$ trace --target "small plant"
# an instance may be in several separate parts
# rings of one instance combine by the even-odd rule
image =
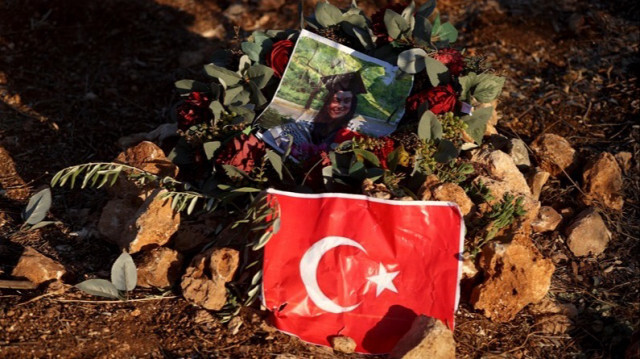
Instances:
[[[132,290],[136,287],[137,279],[137,271],[132,258],[127,252],[123,251],[121,255],[116,260],[112,266],[111,271],[111,281],[103,279],[92,279],[84,281],[76,285],[77,288],[89,294],[99,296],[122,300],[128,299],[128,292]]]
[[[516,218],[520,217],[526,214],[526,212],[523,207],[524,197],[521,196],[517,198],[511,194],[507,193],[503,196],[503,199],[492,206],[491,211],[486,214],[485,218],[491,220],[487,228],[488,228],[486,235],[481,239],[472,252],[472,255],[477,255],[484,245],[494,238],[500,230],[509,226],[515,222]]]
[[[22,214],[22,216],[25,221],[22,227],[23,229],[34,230],[57,222],[53,221],[44,221],[45,218],[52,204],[52,198],[50,189],[47,187],[32,196]]]

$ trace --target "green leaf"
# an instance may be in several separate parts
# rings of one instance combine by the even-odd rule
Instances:
[[[236,188],[232,190],[231,191],[231,192],[242,193],[254,193],[263,191],[260,189],[249,187],[242,187],[240,188]]]
[[[425,66],[425,62],[424,58],[427,57],[427,53],[423,49],[417,48],[413,48],[402,52],[399,54],[397,62],[398,67],[403,71],[410,74],[415,74],[424,70]]]
[[[492,115],[493,111],[493,107],[486,107],[475,110],[471,115],[466,115],[460,119],[467,124],[467,128],[465,131],[468,135],[472,137],[477,144],[481,144],[484,134],[486,130],[487,124]]]
[[[240,169],[232,165],[224,164],[222,166],[226,173],[230,178],[243,178],[250,179],[250,178],[247,173]]]
[[[395,171],[397,167],[397,166],[400,162],[401,157],[401,153],[404,151],[404,147],[405,146],[401,145],[400,146],[395,148],[392,152],[388,154],[387,158],[387,162],[388,168],[391,171]]]
[[[269,67],[259,64],[257,64],[250,67],[247,72],[247,75],[251,81],[257,85],[260,90],[265,87],[275,72]]]
[[[431,35],[432,27],[430,21],[425,17],[417,15],[415,19],[416,23],[413,32],[413,36],[415,41],[419,44],[425,46],[429,45],[431,42]]]
[[[249,84],[250,90],[250,100],[256,107],[260,107],[267,103],[267,99],[266,98],[258,87],[254,82],[250,82]]]
[[[426,2],[419,7],[416,13],[417,17],[418,15],[422,17],[427,18],[432,14],[436,7],[436,0],[427,0]]]
[[[369,50],[374,49],[375,45],[371,36],[368,29],[366,30],[360,28],[350,23],[346,22],[342,22],[341,26],[344,32],[358,40],[364,49]]]
[[[355,161],[350,167],[348,173],[351,176],[357,176],[360,172],[364,172],[365,171],[365,167],[363,163],[358,161]]]
[[[250,68],[251,64],[251,60],[248,55],[244,55],[240,57],[239,62],[238,69],[237,73],[242,75],[243,74]]]
[[[242,42],[241,47],[242,51],[252,60],[255,62],[259,62],[260,60],[260,55],[262,51],[262,47],[259,44],[251,42]]]
[[[48,211],[51,206],[52,202],[51,192],[48,187],[35,194],[31,197],[23,214],[24,219],[26,224],[33,225],[41,221],[45,218]]]
[[[384,17],[384,22],[387,29],[388,35],[394,39],[399,39],[410,30],[410,26],[401,15],[389,9],[386,9]]]
[[[193,211],[194,210],[199,198],[200,197],[194,196],[191,200],[191,201],[187,209],[187,214],[190,215]]]
[[[120,256],[116,260],[112,266],[111,271],[111,281],[118,290],[125,291],[129,291],[135,288],[137,281],[137,272],[135,264],[131,256],[126,252],[122,252]]]
[[[220,119],[224,111],[224,109],[222,105],[219,101],[212,101],[209,106],[213,114],[215,120],[216,120]]]
[[[476,73],[472,72],[464,76],[458,77],[458,81],[461,86],[461,93],[459,97],[460,101],[469,101],[469,95],[471,90],[477,83],[477,77]]]
[[[327,27],[338,24],[342,18],[342,13],[339,8],[332,5],[327,2],[319,2],[316,7],[315,12],[315,18],[318,23],[323,27]]]
[[[204,66],[205,72],[210,77],[222,80],[226,85],[228,87],[238,84],[243,78],[235,72],[219,66],[212,64],[208,64]]]
[[[441,123],[433,112],[426,110],[422,115],[418,127],[418,134],[419,138],[424,140],[439,139],[442,137],[443,131]]]
[[[401,15],[402,17],[409,26],[409,31],[413,31],[415,24],[414,11],[415,13],[415,1],[412,0],[410,4],[402,11]]]
[[[255,117],[255,113],[252,111],[244,107],[240,106],[229,106],[229,110],[236,113],[236,115],[242,117],[244,120],[244,122],[251,122]]]
[[[193,152],[189,144],[181,137],[178,141],[175,147],[172,149],[167,157],[175,164],[179,166],[192,164],[194,161]]]
[[[437,149],[435,155],[434,153],[434,158],[437,162],[442,163],[446,163],[458,157],[459,152],[454,143],[448,140],[443,139],[439,141]]]
[[[246,104],[249,99],[249,93],[247,92],[244,96],[240,95],[244,92],[246,92],[243,86],[237,86],[233,87],[229,87],[225,92],[224,99],[224,105],[232,105],[237,106]],[[247,102],[242,103],[243,98],[247,100]]]
[[[450,43],[454,43],[457,39],[458,35],[458,31],[450,22],[446,22],[439,28],[439,32],[435,35],[439,36],[440,40],[445,40],[449,42]]]
[[[367,29],[368,27],[367,21],[365,17],[361,13],[349,11],[346,12],[346,13],[341,16],[341,23],[348,23],[361,29]]]
[[[34,225],[30,227],[29,226],[29,231],[39,229],[47,226],[53,224],[62,224],[62,222],[58,221],[40,221]]]
[[[82,282],[74,286],[75,287],[89,294],[99,296],[116,299],[120,298],[118,290],[110,281],[103,279],[91,279]]]
[[[482,103],[488,103],[492,101],[500,95],[506,78],[497,76],[490,74],[482,74],[476,77],[476,85],[472,92],[474,98]]]
[[[219,141],[209,141],[211,142],[207,142],[203,143],[203,146],[207,159],[210,160],[212,159],[215,152],[215,151],[221,147],[221,142]]]
[[[197,81],[185,79],[174,82],[177,90],[180,94],[188,94],[192,92],[209,92],[209,87],[207,84]]]
[[[378,158],[377,158],[375,154],[369,151],[361,149],[354,149],[353,151],[359,159],[362,158],[366,160],[376,167],[380,167],[380,162]]]
[[[446,83],[449,77],[448,72],[448,68],[444,64],[437,60],[429,56],[425,57],[425,62],[427,74],[431,83],[434,87],[439,85],[441,82]]]
[[[283,162],[281,157],[275,152],[271,150],[267,150],[266,153],[267,158],[272,165],[274,169],[278,174],[281,181],[283,178],[283,172],[282,174],[283,166]]]

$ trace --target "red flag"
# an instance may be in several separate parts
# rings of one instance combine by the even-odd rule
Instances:
[[[464,224],[458,206],[449,202],[399,201],[381,200],[360,195],[338,194],[310,195],[269,190],[269,195],[279,209],[280,229],[265,246],[263,273],[263,304],[271,311],[274,325],[281,330],[314,344],[329,345],[332,336],[347,335],[357,342],[356,352],[364,353],[387,353],[406,332],[417,315],[423,314],[440,319],[453,328],[454,313],[458,303]]]

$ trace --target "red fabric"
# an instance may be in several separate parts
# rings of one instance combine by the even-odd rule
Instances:
[[[263,298],[265,306],[272,311],[272,319],[276,327],[305,341],[328,346],[333,335],[347,335],[357,342],[356,352],[365,353],[388,353],[406,332],[417,315],[422,314],[441,319],[452,329],[458,294],[458,280],[461,263],[458,258],[462,251],[461,239],[464,228],[460,212],[454,204],[443,202],[386,201],[358,195],[335,194],[305,195],[270,190],[269,195],[279,210],[280,229],[265,246],[263,273]],[[383,287],[373,281],[381,272],[381,265],[391,278]]]

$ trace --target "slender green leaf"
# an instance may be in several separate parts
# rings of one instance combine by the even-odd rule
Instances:
[[[190,215],[193,211],[194,210],[199,198],[200,197],[194,196],[191,200],[188,208],[187,209],[187,214]]]
[[[283,162],[281,157],[275,152],[271,150],[267,150],[266,152],[266,156],[269,161],[279,176],[280,180],[284,179],[283,178]]]
[[[366,160],[372,164],[377,167],[380,167],[380,162],[378,158],[377,158],[375,154],[369,151],[361,149],[354,149],[353,151],[359,159],[361,158],[365,160]]]

